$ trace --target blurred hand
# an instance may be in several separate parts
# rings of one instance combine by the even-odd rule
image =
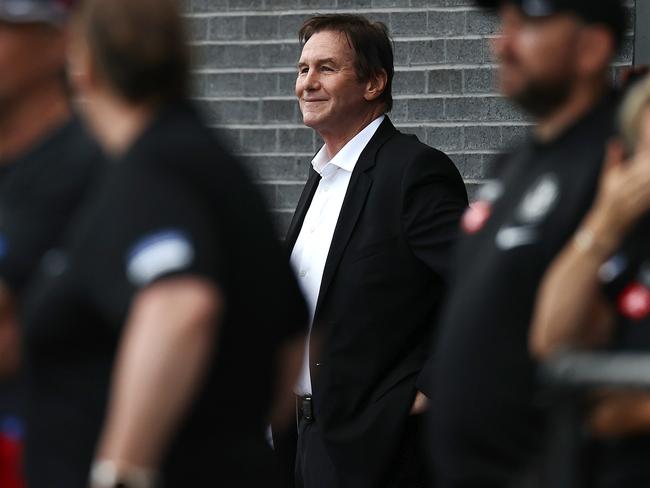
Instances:
[[[599,242],[603,244],[616,247],[633,224],[644,214],[650,210],[650,151],[646,150],[635,154],[630,160],[625,160],[624,150],[622,144],[619,140],[614,140],[609,143],[598,194],[596,198],[595,204],[588,217],[589,227]]]
[[[429,400],[424,393],[418,391],[416,395],[415,399],[410,412],[411,415],[418,415],[422,414],[427,411],[429,404]]]
[[[588,426],[591,432],[597,437],[621,437],[629,435],[646,433],[650,432],[650,392],[617,392],[603,395],[596,403],[588,418]]]

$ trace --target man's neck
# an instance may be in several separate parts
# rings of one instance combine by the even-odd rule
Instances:
[[[539,121],[534,131],[538,139],[543,142],[549,142],[556,138],[568,128],[574,124],[594,107],[602,98],[609,88],[606,83],[601,83],[596,86],[582,87],[576,88],[573,94],[566,103],[553,113]]]
[[[145,129],[154,116],[155,106],[150,104],[133,105],[108,93],[103,93],[88,97],[90,101],[85,101],[85,111],[94,134],[100,144],[108,154],[114,157],[120,157],[126,152]]]
[[[364,117],[360,118],[355,124],[351,124],[345,131],[336,131],[320,133],[320,134],[324,141],[327,154],[329,159],[331,159],[351,140],[372,122],[384,113],[383,107],[367,113]]]
[[[53,130],[71,117],[71,112],[68,100],[63,87],[57,84],[45,89],[41,89],[36,93],[29,95],[5,108],[0,114],[0,161],[9,161],[21,156]]]

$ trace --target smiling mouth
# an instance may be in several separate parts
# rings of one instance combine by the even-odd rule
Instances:
[[[307,100],[303,99],[303,102],[306,103],[313,103],[324,102],[328,100],[322,99],[311,99]]]

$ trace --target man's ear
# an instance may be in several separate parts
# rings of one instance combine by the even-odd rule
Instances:
[[[366,88],[364,96],[364,99],[368,101],[373,101],[379,98],[383,93],[386,88],[388,77],[386,71],[382,69],[381,71],[376,74],[370,79],[366,82]]]
[[[67,47],[67,67],[68,77],[71,82],[74,91],[78,94],[85,94],[91,86],[96,83],[97,79],[96,69],[92,61],[89,47],[85,38],[78,32],[69,29],[66,37]]]
[[[579,40],[578,49],[579,53],[576,60],[579,69],[583,75],[589,76],[600,73],[608,66],[615,52],[615,43],[612,34],[605,28],[597,25],[584,27]]]

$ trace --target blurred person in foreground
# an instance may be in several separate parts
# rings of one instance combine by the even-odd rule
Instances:
[[[463,220],[464,237],[459,244],[455,279],[443,315],[436,351],[431,416],[435,467],[440,487],[516,487],[525,480],[541,447],[543,415],[535,400],[537,391],[536,368],[528,349],[528,333],[537,287],[550,261],[568,240],[590,206],[596,190],[606,143],[613,132],[617,102],[610,89],[610,65],[624,31],[624,12],[618,0],[588,0],[484,1],[478,4],[497,7],[502,29],[493,46],[499,65],[500,91],[531,115],[536,124],[527,139],[502,158],[503,172],[497,180],[485,186]]]
[[[298,371],[307,313],[299,291],[261,199],[237,162],[226,152],[186,99],[189,65],[183,25],[175,0],[86,0],[82,4],[73,27],[69,59],[72,82],[82,97],[85,119],[112,162],[62,246],[50,252],[51,259],[43,262],[25,303],[26,471],[30,488],[69,488],[230,487],[277,486],[274,459],[265,438],[277,370],[293,356],[279,354],[294,343],[297,359],[285,369]],[[296,375],[287,373],[285,384],[291,385]]]
[[[650,77],[635,86],[624,102],[620,118],[621,138],[611,142],[597,197],[592,207],[570,242],[556,259],[547,273],[541,286],[531,333],[531,347],[534,354],[543,360],[563,349],[604,349],[614,351],[650,352],[650,182]],[[592,478],[586,486],[605,487],[650,487],[650,393],[611,392],[605,395],[597,395],[588,417],[589,431],[601,440],[595,443],[589,468]]]
[[[428,345],[436,329],[438,309],[446,290],[450,256],[457,238],[459,220],[467,206],[466,190],[458,170],[446,155],[397,130],[387,116],[392,106],[393,50],[385,25],[354,15],[332,14],[312,17],[304,23],[299,35],[302,46],[295,89],[304,123],[320,135],[325,143],[312,160],[310,172],[287,236],[292,263],[308,301],[313,327],[302,371],[297,385],[299,426],[296,463],[296,485],[302,488],[382,487],[419,488],[425,485],[426,471],[418,444],[422,414],[426,409],[428,381],[419,374],[428,358]]]
[[[0,486],[7,488],[22,486],[19,473],[22,430],[19,386],[15,374],[20,362],[20,336],[16,311],[26,284],[45,252],[57,242],[101,167],[100,149],[88,138],[72,111],[64,74],[66,25],[72,2],[41,0],[0,0]]]

